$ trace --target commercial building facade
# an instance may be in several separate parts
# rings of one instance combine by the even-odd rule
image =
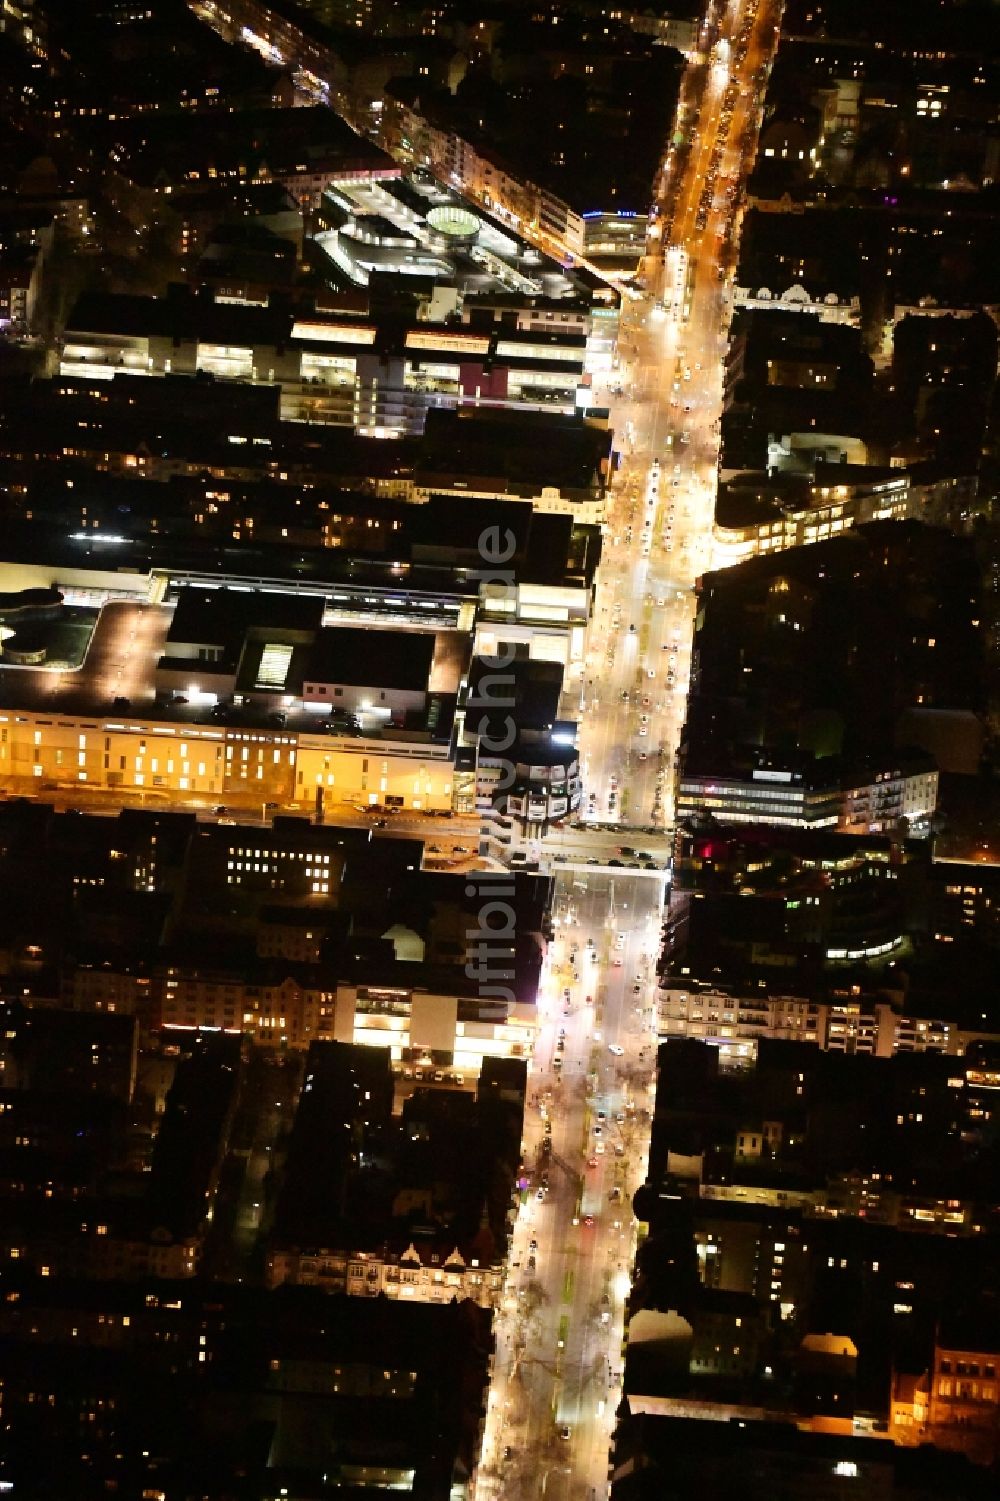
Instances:
[[[150,804],[176,794],[225,800],[227,796],[253,797],[289,808],[312,809],[320,793],[326,799],[370,806],[395,799],[396,805],[420,811],[451,809],[454,801],[454,762],[450,745],[418,740],[415,744],[273,730],[172,724],[129,713],[123,717],[8,711],[0,715],[0,775],[13,793],[36,793],[70,786],[142,793]]]
[[[751,558],[827,540],[856,526],[882,520],[916,520],[944,525],[975,497],[976,483],[972,476],[925,478],[917,473],[880,474],[868,480],[854,479],[838,483],[835,469],[819,482],[807,485],[804,504],[792,501],[781,507],[781,514],[740,526],[721,524],[717,518],[713,525],[713,568],[729,567]]]
[[[685,770],[680,778],[677,801],[677,813],[679,820],[705,811],[721,822],[759,823],[798,828],[833,828],[838,824],[840,802],[839,789],[831,786],[809,786],[802,773],[789,770],[760,768],[753,771],[749,777],[701,775]]]
[[[700,775],[686,769],[680,777],[677,806],[679,819],[706,812],[722,823],[753,823],[803,829],[837,829],[848,834],[880,833],[900,826],[904,819],[914,830],[925,832],[937,805],[939,774],[928,757],[897,758],[897,762],[857,780],[848,773],[845,784],[838,778],[825,784],[822,777],[812,778],[804,772],[779,768],[755,768],[748,777]]]
[[[288,314],[267,308],[222,304],[185,294],[163,299],[123,296],[84,298],[69,316],[60,359],[60,374],[110,380],[118,373],[149,375],[212,375],[217,379],[280,385],[282,418],[347,426],[364,435],[387,437],[422,431],[427,410],[436,406],[525,406],[574,413],[587,359],[587,337],[553,328],[544,332],[498,329],[487,332],[422,323],[397,334],[371,320]]]

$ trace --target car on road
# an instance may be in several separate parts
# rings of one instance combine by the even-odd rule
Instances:
[[[561,1440],[568,1442],[571,1438],[571,1428],[567,1425],[563,1425],[559,1431],[559,1436]]]
[[[624,1055],[624,1048],[618,1044],[612,1043],[608,1045],[608,1050],[613,1056],[620,1057]]]

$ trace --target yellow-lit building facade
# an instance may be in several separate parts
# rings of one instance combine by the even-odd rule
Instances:
[[[896,1373],[893,1380],[889,1437],[898,1444],[912,1446],[929,1443],[939,1448],[962,1452],[977,1464],[992,1464],[1000,1451],[1000,1349],[959,1349],[937,1343],[932,1369],[921,1374]]]
[[[340,802],[369,806],[389,800],[392,805],[418,811],[451,809],[455,790],[450,745],[425,741],[405,742],[197,724],[9,710],[0,713],[0,778],[12,794],[88,788],[144,795],[152,804],[168,795],[172,801],[233,798],[242,806],[271,801],[280,807],[313,806],[320,790],[325,804]]]
[[[931,1382],[929,1416],[932,1442],[939,1447],[960,1450],[978,1463],[993,1463],[1000,1448],[1000,1387],[996,1376],[1000,1365],[1000,1351],[983,1348],[958,1350],[940,1344],[936,1345]]]
[[[446,1303],[467,1298],[486,1308],[498,1306],[503,1290],[503,1265],[499,1259],[464,1258],[456,1246],[443,1260],[435,1253],[421,1252],[412,1244],[399,1255],[366,1249],[275,1247],[269,1254],[267,1266],[268,1286],[275,1287],[284,1283],[323,1287],[326,1291],[366,1297],[378,1296],[423,1303]]]

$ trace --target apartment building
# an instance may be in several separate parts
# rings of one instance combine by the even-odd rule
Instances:
[[[811,1043],[825,1051],[889,1058],[899,1054],[929,1053],[963,1057],[973,1043],[997,1035],[986,1027],[979,1030],[943,1017],[913,1015],[903,1011],[897,1001],[850,994],[823,1000],[768,994],[738,996],[712,989],[690,988],[672,981],[657,994],[658,1032],[661,1042],[680,1036],[700,1039],[719,1049],[720,1060],[732,1065],[753,1059],[758,1038]]]
[[[392,1117],[393,1089],[387,1059],[338,1043],[317,1043],[309,1049],[304,1088],[295,1117],[282,1186],[269,1239],[267,1268],[268,1284],[300,1283],[354,1296],[440,1304],[466,1298],[486,1309],[498,1306],[510,1223],[509,1205],[493,1193],[487,1199],[463,1173],[473,1142],[486,1161],[493,1182],[505,1180],[512,1199],[523,1113],[526,1075],[524,1063],[489,1067],[476,1095],[458,1091],[418,1094],[404,1101],[400,1116]],[[392,1187],[391,1199],[380,1211],[366,1189],[377,1157],[379,1178]],[[500,1077],[507,1085],[500,1099],[491,1085]],[[349,1142],[337,1127],[349,1128]]]
[[[948,1328],[948,1321],[935,1340],[929,1368],[919,1373],[900,1369],[894,1371],[889,1435],[896,1444],[907,1447],[933,1444],[936,1448],[964,1454],[977,1464],[990,1465],[996,1457],[1000,1432],[1000,1343],[994,1329]]]
[[[658,1034],[662,1042],[674,1037],[700,1038],[720,1048],[720,1060],[753,1056],[752,1046],[744,1047],[745,1042],[761,1036],[820,1044],[824,1037],[824,1016],[821,1004],[803,998],[767,995],[738,997],[715,990],[690,989],[673,982],[657,995]]]

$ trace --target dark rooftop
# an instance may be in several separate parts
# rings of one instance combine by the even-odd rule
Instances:
[[[582,417],[511,411],[473,412],[467,409],[431,409],[426,418],[424,439],[416,465],[416,478],[425,485],[442,476],[465,476],[473,489],[475,479],[502,474],[513,487],[519,484],[554,485],[571,490],[591,490],[600,479],[601,466],[610,456],[613,436],[608,429],[586,423]]]
[[[168,646],[177,643],[198,643],[208,645],[237,645],[250,628],[275,631],[311,632],[319,630],[324,606],[320,595],[281,594],[225,588],[205,590],[189,586],[180,589],[167,638]]]
[[[308,655],[303,669],[304,681],[425,691],[429,682],[435,647],[435,636],[430,633],[339,627],[320,630]]]

